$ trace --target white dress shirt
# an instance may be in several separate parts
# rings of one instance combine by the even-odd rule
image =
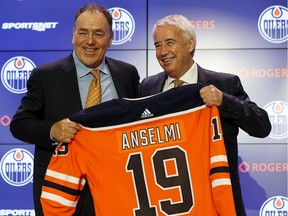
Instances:
[[[194,62],[194,63],[191,67],[183,76],[179,78],[180,80],[184,81],[184,85],[195,83],[197,83],[198,75],[198,71],[196,62]],[[174,88],[174,80],[176,79],[169,76],[168,76],[166,80],[163,88],[163,92],[168,90]]]

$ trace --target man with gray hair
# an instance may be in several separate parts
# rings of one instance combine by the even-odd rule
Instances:
[[[227,73],[222,73],[209,70],[202,68],[193,60],[196,44],[196,36],[192,24],[186,17],[177,14],[164,17],[155,23],[153,30],[154,43],[156,50],[156,57],[160,65],[164,71],[152,76],[145,78],[141,83],[139,89],[139,96],[143,97],[165,91],[180,85],[186,85],[196,83],[201,83],[205,85],[200,91],[200,95],[204,102],[208,106],[217,106],[219,110],[226,150],[228,158],[230,175],[232,183],[234,201],[237,215],[242,216],[246,215],[241,193],[238,169],[238,143],[237,138],[240,128],[251,136],[262,138],[268,136],[271,130],[271,125],[267,113],[255,103],[251,101],[244,89],[238,76]]]

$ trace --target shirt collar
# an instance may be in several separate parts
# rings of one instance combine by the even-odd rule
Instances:
[[[94,68],[90,68],[86,66],[82,63],[78,57],[75,52],[75,50],[73,50],[73,56],[75,64],[77,76],[80,78],[81,78],[89,73],[90,73],[90,71]],[[97,67],[101,72],[106,73],[105,60],[105,58],[104,58],[101,64]]]
[[[196,71],[198,71],[196,62],[194,62],[190,69],[181,77],[179,79],[185,82],[184,83],[184,84],[188,84],[197,83],[198,76],[198,72]],[[168,75],[167,82],[168,80],[168,85],[174,85],[173,82],[176,79],[174,78],[173,78],[169,76]]]

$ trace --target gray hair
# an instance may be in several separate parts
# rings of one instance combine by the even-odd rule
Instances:
[[[169,15],[157,21],[154,26],[152,32],[154,36],[154,34],[157,27],[171,26],[175,26],[182,31],[182,37],[185,42],[189,42],[187,41],[192,38],[194,42],[195,46],[193,50],[191,52],[191,56],[193,57],[195,52],[196,42],[196,34],[193,27],[191,22],[185,17],[182,15],[175,14],[173,15]]]

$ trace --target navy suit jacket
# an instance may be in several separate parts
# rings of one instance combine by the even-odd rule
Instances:
[[[82,107],[78,85],[75,65],[72,54],[67,57],[34,69],[27,83],[27,95],[23,97],[19,108],[13,118],[10,127],[12,134],[17,138],[22,141],[36,145],[35,157],[36,173],[44,176],[46,169],[38,169],[38,162],[46,165],[51,156],[46,154],[47,149],[54,150],[50,138],[50,129],[55,122],[68,117],[82,109]],[[118,94],[119,98],[124,97],[137,97],[137,93],[139,81],[139,76],[136,68],[129,64],[113,59],[106,57],[106,62],[108,66]]]
[[[253,102],[252,102],[243,88],[240,80],[238,76],[226,73],[217,72],[204,69],[198,65],[198,79],[197,83],[201,83],[207,85],[213,85],[223,92],[223,99],[222,104],[219,108],[223,133],[228,159],[235,205],[238,216],[242,216],[246,215],[242,199],[238,170],[238,145],[237,138],[240,128],[249,134],[249,135],[261,138],[268,136],[271,130],[271,125],[266,111],[259,107]],[[167,76],[165,72],[162,72],[150,77],[145,78],[141,83],[139,87],[139,96],[141,97],[162,92],[163,87]]]
[[[77,79],[76,69],[72,53],[70,55],[54,62],[43,65],[34,69],[27,83],[27,93],[23,98],[19,107],[10,124],[10,129],[14,137],[20,140],[28,143],[35,144],[34,163],[34,201],[40,198],[42,184],[48,163],[55,148],[52,144],[50,137],[50,130],[52,125],[61,119],[68,118],[73,114],[83,109],[81,102]],[[119,98],[125,97],[136,98],[138,93],[139,75],[136,67],[127,63],[106,57],[106,62],[111,73]],[[39,203],[34,205],[41,205]]]

